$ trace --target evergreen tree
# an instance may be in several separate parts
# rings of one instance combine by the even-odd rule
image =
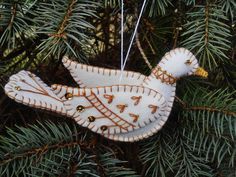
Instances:
[[[148,0],[126,68],[128,70],[138,71],[144,74],[150,74],[150,68],[157,64],[165,52],[177,47],[185,47],[194,53],[203,67],[209,72],[209,77],[205,79],[194,77],[187,77],[178,81],[176,101],[170,116],[164,127],[155,135],[143,141],[134,143],[125,143],[110,141],[78,125],[73,120],[46,112],[26,107],[11,100],[4,93],[3,88],[10,76],[18,71],[23,69],[30,70],[39,75],[45,81],[49,83],[62,83],[68,85],[76,85],[67,71],[62,67],[61,58],[66,54],[79,61],[110,68],[120,68],[120,0],[105,0],[101,1],[89,0],[0,0],[0,7],[0,118],[0,176],[66,176],[134,177],[138,176],[153,177],[236,177],[236,62],[235,58],[236,46],[235,26],[236,0]],[[124,48],[127,49],[143,1],[130,0],[125,2],[125,9]]]

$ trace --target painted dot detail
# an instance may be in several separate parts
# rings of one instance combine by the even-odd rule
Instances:
[[[80,105],[79,104],[76,108],[77,111],[79,112],[83,112],[85,110],[84,106]]]
[[[89,122],[93,122],[97,119],[93,116],[89,116],[88,119]]]
[[[100,129],[103,131],[105,131],[109,128],[105,125],[103,125],[103,127],[102,125]]]
[[[22,90],[21,89],[21,87],[19,86],[15,86],[14,89],[18,91]]]
[[[65,97],[67,100],[71,100],[73,98],[73,94],[71,93],[67,93],[66,92]]]

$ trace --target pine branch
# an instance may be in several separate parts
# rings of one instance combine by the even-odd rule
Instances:
[[[184,26],[185,31],[182,36],[185,39],[182,41],[182,45],[187,48],[188,48],[196,54],[199,59],[202,66],[212,69],[214,68],[229,58],[226,53],[230,48],[231,41],[229,40],[231,36],[228,24],[223,23],[228,20],[223,11],[218,7],[210,3],[208,0],[205,6],[196,6],[196,11],[194,12],[188,13],[188,22]]]
[[[149,17],[158,17],[156,16],[162,15],[162,16],[166,14],[167,10],[168,7],[172,5],[171,1],[169,0],[150,0],[147,5],[145,11],[148,13]]]
[[[0,5],[0,35],[1,33],[0,40],[0,46],[7,45],[9,49],[12,48],[16,47],[17,43],[21,40],[21,35],[23,34],[27,36],[27,32],[28,34],[32,30],[28,22],[29,22],[29,17],[28,19],[25,15],[28,9],[24,1],[11,1],[7,2],[1,2]]]
[[[88,45],[91,40],[89,36],[89,30],[94,28],[89,20],[93,21],[92,18],[96,18],[95,10],[99,5],[99,3],[92,1],[81,1],[69,0],[65,1],[58,0],[54,1],[40,2],[37,8],[36,14],[38,14],[35,19],[37,26],[36,33],[50,36],[42,42],[39,46],[41,53],[47,53],[45,57],[49,56],[51,54],[59,58],[65,53],[73,55],[81,58],[86,50],[88,50]]]
[[[169,176],[182,177],[187,177],[211,176],[213,177],[213,172],[211,168],[208,164],[208,161],[201,157],[192,149],[191,150],[191,145],[187,139],[182,135],[181,128],[177,129],[173,129],[173,125],[167,125],[164,129],[148,141],[141,144],[141,148],[140,157],[143,163],[146,164],[145,172],[145,176],[154,177],[158,176],[165,177]]]
[[[114,153],[110,152],[105,152],[107,153],[103,153],[100,155],[98,155],[98,159],[99,158],[97,162],[98,165],[103,168],[103,175],[109,177],[138,177],[140,176],[136,174],[136,172],[129,168],[124,167],[120,167],[116,165],[122,165],[126,163],[125,161],[122,161],[118,159],[114,158]],[[100,176],[102,176],[101,174]]]
[[[88,155],[86,155],[82,158],[75,159],[76,155],[81,156],[81,150],[89,151],[91,145],[84,141],[84,136],[79,134],[75,128],[71,129],[65,124],[59,125],[54,124],[46,121],[45,125],[40,123],[37,125],[32,125],[28,128],[18,127],[18,131],[14,131],[9,129],[6,136],[2,136],[0,140],[1,144],[0,151],[0,172],[1,176],[6,176],[19,175],[19,174],[31,176],[32,175],[36,175],[40,176],[60,174],[64,170],[66,170],[62,168],[67,168],[67,164],[73,161],[78,164],[83,163],[83,162],[87,164],[87,172],[82,174],[86,174],[94,170],[90,167],[92,163],[85,162],[92,158]],[[14,168],[13,171],[10,169]]]
[[[206,90],[200,89],[195,89],[195,94],[187,92],[184,97],[184,101],[188,103],[188,104],[183,112],[181,120],[184,126],[183,131],[184,135],[192,145],[193,150],[199,151],[197,153],[205,152],[205,159],[212,161],[216,161],[217,165],[220,165],[224,159],[229,155],[232,159],[228,163],[232,165],[236,157],[235,153],[236,153],[235,147],[236,147],[236,126],[236,107],[235,92],[231,92],[227,90],[219,90],[210,92]]]
[[[196,0],[182,0],[187,6],[194,5],[196,4]]]
[[[187,107],[186,110],[192,111],[190,110],[197,111],[206,111],[210,112],[214,113],[213,112],[225,114],[227,116],[236,116],[236,112],[234,112],[227,110],[221,110],[216,108],[203,106],[194,106],[190,107]]]
[[[177,160],[176,160],[174,165],[177,170],[175,177],[189,177],[189,176],[193,177],[197,177],[201,176],[205,177],[205,176],[209,177],[213,177],[214,176],[213,169],[209,166],[209,162],[194,152],[190,147],[191,147],[188,141],[187,141],[180,135],[179,140],[178,138],[178,143],[176,146]]]
[[[224,163],[226,164],[221,164],[221,165],[217,170],[217,177],[235,177],[236,173],[236,168],[232,167],[230,167],[229,168],[228,163]]]
[[[204,132],[195,128],[189,129],[191,128],[187,127],[183,129],[183,135],[186,139],[187,142],[188,140],[188,146],[200,156],[207,161],[216,164],[217,168],[219,168],[222,163],[226,163],[229,165],[227,166],[235,167],[236,157],[236,145],[235,147],[236,141],[231,138],[230,136],[222,135],[220,137],[215,134],[208,132],[209,133],[204,133]]]
[[[122,160],[117,158],[116,150],[110,143],[103,139],[94,144],[95,135],[91,137],[92,133],[85,134],[79,131],[80,127],[48,122],[40,123],[26,127],[13,128],[0,137],[0,176],[60,176],[133,177],[139,175],[128,166],[133,166],[142,172],[142,176],[154,177],[158,176],[167,177],[182,177],[215,176],[220,177],[235,176],[236,150],[236,110],[235,91],[225,90],[210,91],[202,88],[191,88],[199,81],[195,80],[192,86],[188,85],[188,90],[185,94],[184,84],[179,85],[177,93],[184,91],[182,100],[178,99],[183,107],[175,107],[164,128],[152,137],[136,144],[140,150],[139,156],[134,158],[142,163],[130,161],[126,163],[127,156],[133,156],[132,149],[127,148],[127,144],[118,144],[122,150],[123,146],[132,155],[122,154]],[[44,63],[43,59],[49,55],[50,62],[48,66],[55,65],[55,59],[59,58],[66,53],[81,59],[86,56],[102,63],[104,58],[109,59],[113,66],[119,57],[119,26],[120,0],[91,1],[75,0],[38,0],[34,1],[28,0],[6,0],[0,3],[0,51],[0,71],[13,72],[18,69],[22,69],[29,66],[33,61]],[[232,43],[230,26],[235,17],[235,2],[230,0],[203,1],[187,0],[172,1],[168,0],[148,0],[137,40],[138,48],[145,59],[155,58],[149,61],[156,61],[156,57],[161,58],[164,52],[181,43],[197,55],[201,65],[215,71],[209,78],[208,82],[204,82],[204,86],[221,87],[229,87],[233,90],[235,79],[235,71],[233,56],[232,62],[228,62],[230,49]],[[126,18],[125,35],[132,33],[135,13],[134,7],[139,8],[143,1],[125,1],[125,10]],[[10,101],[5,100],[0,109],[2,120],[9,122],[13,122],[15,113],[11,111],[15,108]],[[187,17],[183,29],[184,33],[181,39],[179,36],[181,32],[178,28],[186,14]],[[20,118],[27,122],[24,114],[19,114]],[[135,54],[136,50],[133,55],[138,62],[138,67],[142,67]],[[150,49],[142,47],[145,42],[149,45]],[[174,14],[173,9],[177,9],[179,13]],[[208,83],[213,80],[220,83]],[[130,40],[126,36],[127,44]],[[236,52],[232,51],[232,57]],[[113,58],[110,58],[110,52]]]
[[[49,36],[52,36],[61,38],[65,38],[66,36],[67,35],[63,32],[65,32],[65,28],[69,22],[69,20],[72,14],[72,11],[75,5],[76,1],[77,0],[71,0],[71,2],[69,2],[69,4],[63,19],[60,25],[59,24],[59,28],[56,33],[57,34],[49,34]]]
[[[221,8],[222,6],[222,8],[226,14],[231,20],[233,22],[235,19],[236,13],[235,9],[236,11],[236,2],[231,0],[225,0],[223,1],[218,1],[220,6]]]
[[[145,8],[145,12],[150,16],[148,17],[156,17],[160,15],[163,16],[166,14],[167,10],[168,7],[172,5],[171,0],[148,0]],[[120,6],[121,2],[120,0],[105,0],[104,2],[103,0],[104,7],[117,8],[115,7]],[[125,1],[125,7],[131,7],[129,6],[135,4],[135,3],[131,1]],[[140,5],[144,2],[141,1],[140,3],[139,1],[139,5]]]
[[[172,146],[173,144],[171,136],[168,135],[168,133],[164,134],[166,133],[159,132],[159,134],[142,143],[141,142],[140,154],[140,158],[145,168],[143,171],[144,171],[144,176],[154,177],[159,176],[165,177],[168,173],[173,172],[173,164],[175,160],[175,154]]]
[[[106,150],[109,148],[103,148],[99,145],[95,146],[93,140],[88,135],[78,132],[76,127],[69,127],[66,123],[56,124],[48,122],[31,125],[27,128],[21,127],[17,127],[17,131],[9,128],[6,135],[0,137],[0,175],[8,177],[9,176],[74,176],[76,175],[88,177],[94,176],[98,177],[101,176],[98,167],[99,166],[104,170],[104,177],[108,176],[121,177],[137,177],[136,173],[131,169],[123,167],[124,162],[116,158],[114,152]]]

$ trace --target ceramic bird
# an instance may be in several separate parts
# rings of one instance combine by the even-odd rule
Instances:
[[[80,87],[71,87],[64,85],[55,84],[50,87],[33,74],[27,71],[22,71],[10,77],[9,81],[5,86],[5,92],[8,96],[16,101],[32,107],[49,110],[72,118],[80,125],[88,128],[94,132],[98,133],[109,139],[128,142],[138,141],[148,137],[160,130],[167,120],[171,110],[175,96],[176,82],[181,76],[194,74],[200,76],[207,77],[207,72],[200,68],[197,60],[191,52],[183,48],[177,48],[165,54],[159,64],[154,68],[149,76],[146,76],[136,72],[108,69],[81,64],[71,60],[65,56],[62,61]]]

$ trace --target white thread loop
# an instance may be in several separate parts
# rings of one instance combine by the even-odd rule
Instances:
[[[124,4],[123,0],[121,0],[121,48],[120,52],[122,53],[120,53],[121,59],[121,69],[123,68],[124,60],[124,55],[123,57],[124,51]]]
[[[129,45],[128,50],[126,54],[125,61],[123,58],[123,33],[121,36],[121,53],[122,51],[121,58],[121,71],[120,82],[122,79],[122,75],[127,61],[129,56],[130,52],[135,36],[137,32],[138,27],[140,22],[141,17],[143,13],[145,5],[147,0],[144,0],[139,16],[137,22],[135,26],[134,32],[133,32],[131,40]],[[121,11],[121,21],[124,21],[122,20],[123,16],[123,8],[124,8],[123,4],[123,0],[122,0]],[[125,23],[121,22],[121,33],[125,32],[123,30],[124,24]]]

